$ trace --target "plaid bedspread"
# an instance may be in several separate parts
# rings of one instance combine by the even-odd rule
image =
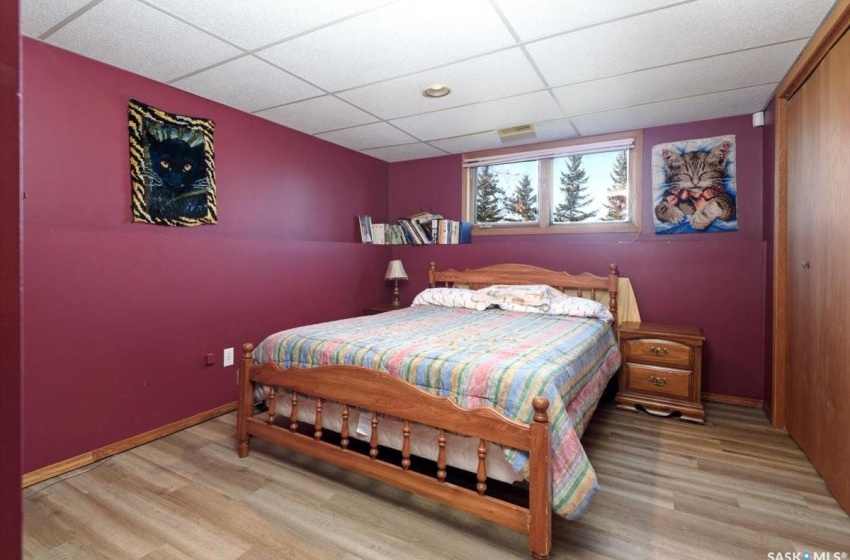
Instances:
[[[433,394],[448,397],[464,408],[492,407],[508,417],[529,424],[533,417],[532,398],[541,394],[549,399],[553,480],[553,510],[564,517],[573,518],[580,515],[598,489],[597,478],[579,440],[606,384],[620,364],[621,358],[610,326],[599,320],[504,311],[497,309],[482,311],[431,306],[418,306],[372,316],[355,318],[290,329],[269,336],[255,349],[254,356],[257,363],[274,362],[281,366],[356,365],[388,372]],[[506,448],[506,456],[515,470],[524,474],[528,463],[527,453]]]

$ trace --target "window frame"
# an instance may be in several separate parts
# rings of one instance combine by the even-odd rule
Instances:
[[[472,236],[582,233],[617,233],[641,231],[641,190],[643,146],[642,129],[602,135],[579,137],[565,140],[492,149],[462,154],[463,175],[462,198],[462,220],[473,222]],[[629,221],[623,222],[551,223],[553,184],[554,158],[562,156],[539,157],[538,161],[548,159],[550,163],[539,166],[538,223],[520,222],[494,223],[483,226],[475,223],[475,190],[474,167],[467,167],[468,161],[484,157],[510,157],[528,153],[622,140],[633,139],[635,146],[627,151],[629,175],[629,189],[628,193],[630,214]]]

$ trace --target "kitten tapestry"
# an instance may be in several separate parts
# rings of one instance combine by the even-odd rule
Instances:
[[[128,106],[133,221],[172,226],[192,226],[217,223],[213,139],[214,121],[171,114],[131,99]]]
[[[656,234],[734,231],[738,229],[737,210],[737,194],[735,180],[735,135],[726,136],[657,145],[652,150],[653,196],[655,229]]]

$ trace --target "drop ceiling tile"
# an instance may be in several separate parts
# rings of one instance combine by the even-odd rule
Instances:
[[[385,4],[388,0],[301,0],[240,2],[232,0],[206,0],[202,1],[170,0],[147,0],[152,3],[244,49],[252,49],[272,43],[366,10]]]
[[[469,152],[512,146],[518,146],[551,141],[567,139],[578,135],[575,129],[567,119],[560,119],[539,123],[534,123],[535,133],[531,135],[525,135],[501,139],[495,131],[490,131],[482,133],[431,141],[430,144],[453,154]]]
[[[393,162],[404,161],[427,158],[447,155],[446,153],[427,144],[421,143],[411,144],[371,149],[362,150],[362,152],[387,162]]]
[[[549,92],[536,92],[513,97],[398,119],[391,121],[397,127],[423,140],[434,140],[483,132],[496,129],[555,119],[564,117]]]
[[[552,89],[553,93],[566,114],[571,116],[697,95],[738,88],[779,82],[805,45],[805,40],[791,42],[686,62]]]
[[[551,87],[565,85],[768,44],[807,37],[814,31],[832,0],[791,0],[780,2],[765,0],[701,0],[589,28],[529,44],[526,48]]]
[[[535,124],[536,134],[539,141],[550,141],[571,138],[579,135],[571,122],[567,119],[559,119],[557,120],[543,122]]]
[[[339,93],[338,96],[384,119],[389,119],[407,116],[525,93],[543,89],[544,84],[522,51],[518,47],[431,70]],[[452,88],[452,93],[446,97],[434,99],[422,96],[422,90],[435,83],[445,84]]]
[[[203,72],[172,82],[174,86],[239,109],[251,112],[322,95],[324,92],[259,59],[249,55],[212,68]]]
[[[22,34],[30,37],[37,38],[44,33],[67,18],[90,2],[92,0],[24,0],[20,6],[20,25]]]
[[[527,3],[514,0],[496,0],[498,7],[522,40],[526,41],[554,34],[561,33],[655,9],[682,1],[680,0],[607,0],[603,1],[573,0],[535,0],[532,10]]]
[[[239,50],[151,7],[133,0],[104,0],[47,38],[46,42],[82,55],[156,80],[165,82],[240,54]]]
[[[403,0],[304,35],[258,52],[260,56],[329,91],[338,91],[457,61],[514,44],[514,40],[489,2],[482,0],[468,0],[463,2]]]
[[[686,98],[578,116],[571,119],[582,135],[591,135],[695,121],[752,113],[763,110],[778,84],[765,85]]]
[[[402,144],[410,144],[419,140],[403,132],[384,122],[376,123],[318,134],[319,138],[347,147],[358,150]]]
[[[498,135],[495,131],[485,132],[431,141],[430,144],[449,153],[454,154],[484,150],[495,148],[503,146]]]
[[[313,134],[370,123],[378,119],[332,96],[324,96],[271,109],[255,112],[257,116],[309,134]]]

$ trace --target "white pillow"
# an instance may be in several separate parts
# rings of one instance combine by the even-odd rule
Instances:
[[[491,304],[485,300],[477,301],[473,300],[474,291],[456,288],[446,288],[429,288],[419,293],[414,299],[411,306],[424,305],[428,305],[457,308],[464,308],[478,310],[484,310]]]
[[[547,313],[550,307],[552,298],[561,293],[547,285],[494,285],[476,291],[474,301],[484,301],[496,305],[504,310],[537,313]]]
[[[583,298],[567,296],[567,295],[559,292],[558,295],[552,298],[548,313],[554,315],[565,315],[575,317],[588,317],[601,319],[609,323],[613,322],[613,316],[605,306],[598,302]]]

